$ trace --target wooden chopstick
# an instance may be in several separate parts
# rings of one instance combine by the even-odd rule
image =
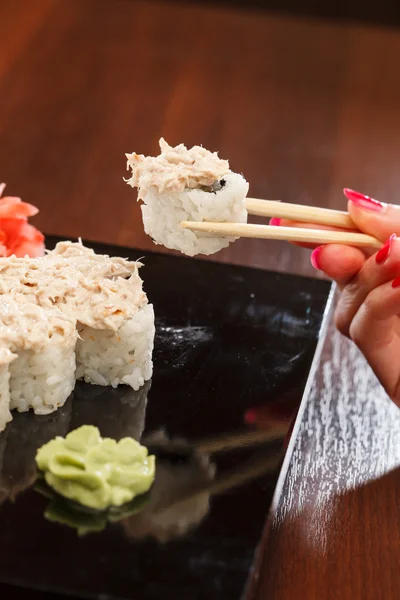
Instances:
[[[336,231],[306,229],[298,228],[241,223],[217,222],[202,222],[182,221],[180,224],[183,228],[198,232],[213,234],[220,237],[239,237],[280,240],[313,244],[343,244],[358,247],[380,248],[383,244],[372,236],[360,233]]]
[[[246,209],[249,214],[258,216],[275,217],[285,218],[291,220],[325,225],[349,229],[357,230],[357,228],[347,212],[310,206],[306,206],[280,202],[281,201],[264,200],[252,198],[246,198]]]

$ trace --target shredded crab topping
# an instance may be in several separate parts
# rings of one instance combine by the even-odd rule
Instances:
[[[117,331],[127,318],[134,316],[147,302],[147,297],[142,288],[142,281],[139,275],[140,263],[98,254],[80,243],[60,242],[53,251],[47,252],[45,256],[36,258],[19,258],[14,256],[7,258],[0,258],[0,347],[38,348],[50,337],[58,335],[68,344],[74,336],[77,323],[98,329]]]
[[[30,302],[22,303],[16,302],[12,292],[8,295],[0,297],[0,346],[2,351],[7,350],[16,351],[33,349],[38,350],[44,347],[49,338],[53,338],[61,345],[69,345],[74,344],[77,336],[75,322],[67,317],[59,310],[53,307],[50,311]],[[7,363],[7,355],[5,355]]]
[[[161,153],[155,157],[140,155],[135,153],[127,154],[127,169],[132,171],[132,177],[126,181],[130,186],[138,188],[138,199],[144,199],[147,191],[152,187],[156,188],[160,194],[171,192],[181,192],[187,189],[195,189],[212,188],[222,177],[230,172],[229,162],[219,158],[217,153],[213,153],[200,146],[195,146],[188,150],[183,144],[174,147],[170,146],[162,137],[159,142]]]

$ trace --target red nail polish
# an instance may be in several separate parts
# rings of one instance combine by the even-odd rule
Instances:
[[[319,259],[320,259],[320,254],[322,250],[322,246],[318,246],[320,247],[315,248],[311,254],[310,260],[313,267],[318,270],[321,270]]]
[[[400,277],[398,277],[394,279],[392,283],[392,288],[396,288],[400,287]]]
[[[383,264],[388,258],[390,254],[393,241],[397,238],[396,234],[392,234],[390,237],[380,249],[377,253],[376,256],[376,263],[379,264]]]
[[[344,188],[343,192],[347,199],[351,201],[354,205],[360,208],[376,212],[382,211],[384,209],[384,205],[382,203],[359,192],[357,192],[348,188]]]
[[[279,226],[281,222],[281,218],[271,218],[269,224],[269,225],[274,226]]]

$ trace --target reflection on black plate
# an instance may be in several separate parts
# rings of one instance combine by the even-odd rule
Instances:
[[[154,483],[149,494],[149,503],[141,513],[123,521],[122,524],[128,537],[135,539],[153,538],[163,543],[183,535],[202,520],[208,512],[213,480],[217,469],[207,454],[199,452],[179,440],[170,442],[163,432],[158,432],[142,440],[143,444],[149,447],[150,451],[156,455],[156,474]]]
[[[43,418],[20,414],[0,437],[0,488],[3,500],[0,506],[0,581],[56,593],[62,592],[84,598],[155,600],[239,600],[242,596],[262,533],[284,452],[284,443],[303,393],[316,344],[330,286],[323,282],[207,262],[146,253],[143,270],[144,286],[155,307],[157,329],[152,383],[136,393],[124,388],[113,390],[79,384],[64,411]],[[35,478],[34,457],[37,448],[51,438],[85,423],[98,426],[103,436],[122,437],[129,435],[157,449],[156,479],[146,501],[135,514],[121,514],[114,520],[91,516],[91,534],[79,537],[76,530],[82,531],[82,511],[77,521],[76,508],[39,494],[31,485]],[[143,256],[143,252],[95,246],[98,251],[136,258]]]
[[[71,422],[71,431],[83,425],[91,424],[99,428],[102,437],[110,437],[118,441],[124,437],[131,437],[140,442],[145,425],[147,398],[152,382],[146,382],[144,386],[136,392],[125,385],[115,389],[89,385],[82,382],[77,382],[74,392],[75,401],[73,402]]]
[[[65,405],[56,412],[48,415],[37,416],[32,413],[14,413],[13,419],[4,432],[0,434],[0,481],[0,501],[8,498],[14,501],[18,495],[35,482],[36,478],[36,468],[35,457],[38,448],[57,436],[65,436],[70,429],[71,407],[71,402],[67,401]]]
[[[211,456],[182,440],[169,440],[163,432],[156,432],[142,441],[149,446],[157,458],[157,467],[155,481],[149,492],[120,507],[113,507],[102,511],[89,508],[62,497],[49,487],[42,476],[38,475],[34,489],[50,500],[44,512],[45,519],[76,529],[79,536],[103,531],[108,523],[121,523],[128,537],[139,540],[149,538],[164,543],[184,535],[203,520],[208,513],[211,497],[227,492],[259,476],[275,470],[280,462],[279,454],[271,457],[268,452],[258,452],[249,461],[240,461],[237,467],[224,472],[215,480],[216,466],[211,461]],[[232,444],[232,437],[257,446],[270,443],[270,436],[262,436],[249,432],[230,437],[222,436],[217,440],[202,440],[202,446],[214,447],[215,452],[229,452],[237,450]]]
[[[78,535],[82,536],[90,533],[103,531],[109,522],[114,523],[127,518],[141,511],[145,507],[149,500],[149,495],[145,494],[120,507],[113,507],[105,511],[100,511],[92,510],[64,498],[55,493],[46,483],[43,478],[38,477],[35,484],[34,489],[39,493],[50,500],[44,512],[44,517],[48,520],[52,522],[61,524],[77,530]]]

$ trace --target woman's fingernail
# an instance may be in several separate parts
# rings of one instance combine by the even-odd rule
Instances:
[[[397,238],[396,234],[392,234],[390,237],[380,249],[377,253],[376,256],[376,263],[378,264],[382,264],[387,260],[390,255],[391,250],[393,241]]]
[[[279,226],[281,222],[281,218],[271,218],[269,224],[269,225],[274,226]]]
[[[376,212],[382,211],[384,208],[384,204],[359,192],[357,192],[348,188],[344,188],[343,192],[347,199],[351,201],[354,205],[360,208]]]
[[[320,247],[315,248],[311,254],[310,259],[312,265],[315,269],[320,270],[321,270],[320,263],[320,254],[322,250],[322,246],[318,246]]]
[[[398,277],[394,279],[392,283],[392,288],[396,288],[400,287],[400,277]]]

